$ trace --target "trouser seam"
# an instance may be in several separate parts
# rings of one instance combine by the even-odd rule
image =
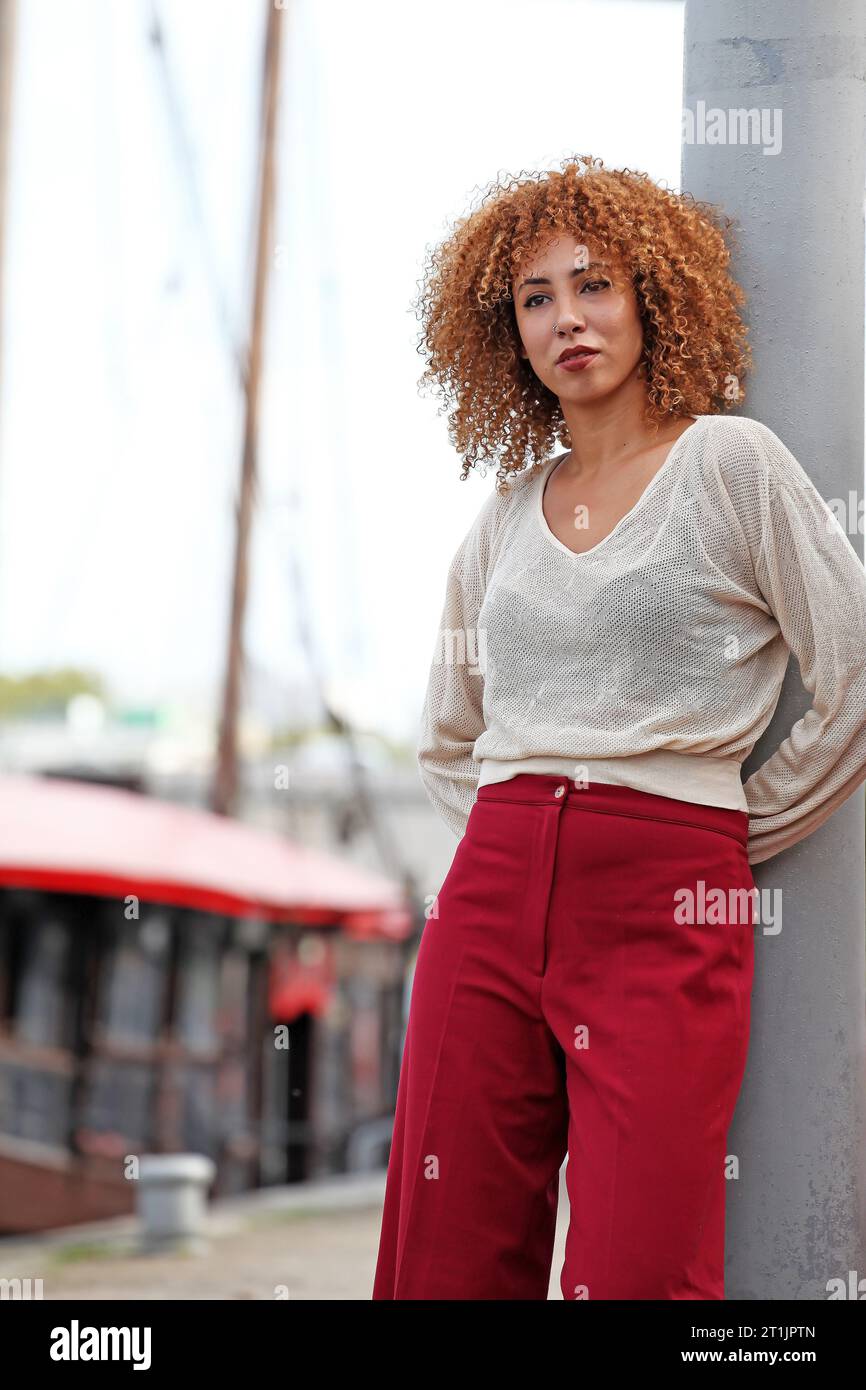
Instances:
[[[610,810],[595,807],[588,808],[566,802],[564,809],[570,809],[597,814],[616,816],[622,818],[649,820],[659,823],[667,823],[683,825],[687,827],[723,835],[733,840],[745,848],[744,842],[734,833],[721,827],[707,825],[693,820],[680,817],[672,817],[655,813],[645,813]]]
[[[720,827],[708,825],[681,817],[673,817],[649,812],[645,814],[597,807],[589,808],[568,802],[560,802],[559,806],[554,805],[552,809],[572,809],[578,811],[624,818],[638,819],[682,825],[699,830],[704,830],[726,836],[745,849],[747,844],[733,832]],[[484,801],[493,801],[503,804],[517,804],[543,806],[551,806],[550,802],[531,799],[504,797],[485,797]]]

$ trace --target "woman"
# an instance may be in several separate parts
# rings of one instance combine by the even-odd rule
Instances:
[[[866,574],[848,538],[796,459],[766,425],[723,413],[739,401],[748,352],[725,240],[711,208],[588,158],[493,190],[434,254],[422,300],[429,377],[456,401],[450,431],[467,470],[481,457],[499,456],[499,480],[452,560],[419,741],[420,774],[436,810],[461,839],[419,944],[400,1081],[373,1298],[380,1299],[546,1299],[550,1274],[560,1165],[566,1154],[570,1219],[561,1284],[564,1299],[724,1299],[725,1145],[745,1066],[749,1033],[756,889],[750,868],[811,834],[866,778]],[[791,651],[815,703],[745,785],[739,769],[771,719]]]

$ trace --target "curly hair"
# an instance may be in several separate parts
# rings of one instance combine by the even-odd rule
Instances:
[[[526,257],[558,234],[573,233],[581,242],[596,240],[626,269],[636,296],[644,333],[644,366],[647,395],[645,418],[653,429],[673,416],[720,413],[744,400],[743,378],[751,360],[746,327],[737,310],[747,297],[728,272],[732,222],[713,206],[658,185],[642,172],[604,169],[603,160],[584,155],[564,162],[562,169],[510,177],[489,184],[475,210],[454,224],[447,239],[429,252],[414,309],[423,329],[417,350],[428,361],[418,387],[433,385],[450,409],[448,438],[463,459],[462,481],[479,460],[498,459],[497,490],[508,492],[507,475],[539,465],[557,445],[572,445],[558,397],[539,380],[530,363],[522,358],[511,285]]]

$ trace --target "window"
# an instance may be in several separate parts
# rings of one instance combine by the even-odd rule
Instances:
[[[218,1044],[217,1022],[220,982],[220,944],[215,931],[215,920],[194,919],[184,926],[178,973],[178,992],[175,1028],[177,1038],[191,1049],[211,1049]]]
[[[150,1042],[157,1038],[161,1025],[165,973],[168,956],[169,934],[167,913],[151,912],[141,921],[123,921],[116,927],[114,945],[107,957],[106,980],[101,997],[101,1017],[107,1041]]]
[[[69,928],[57,917],[32,920],[24,926],[21,938],[22,955],[15,1010],[14,1035],[17,1040],[44,1047],[61,1047],[69,1044],[68,976],[70,937]]]

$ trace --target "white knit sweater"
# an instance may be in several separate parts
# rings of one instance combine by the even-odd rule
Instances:
[[[866,572],[844,530],[792,453],[768,427],[748,417],[701,416],[679,437],[638,501],[607,536],[580,555],[554,537],[541,510],[542,487],[562,454],[511,479],[506,497],[493,489],[453,558],[421,720],[418,760],[421,778],[436,810],[457,835],[462,835],[479,785],[527,771],[554,772],[577,780],[611,782],[688,801],[734,807],[749,811],[749,863],[761,862],[810,834],[866,779]],[[773,754],[743,784],[740,768],[774,713],[791,651],[813,703]]]

